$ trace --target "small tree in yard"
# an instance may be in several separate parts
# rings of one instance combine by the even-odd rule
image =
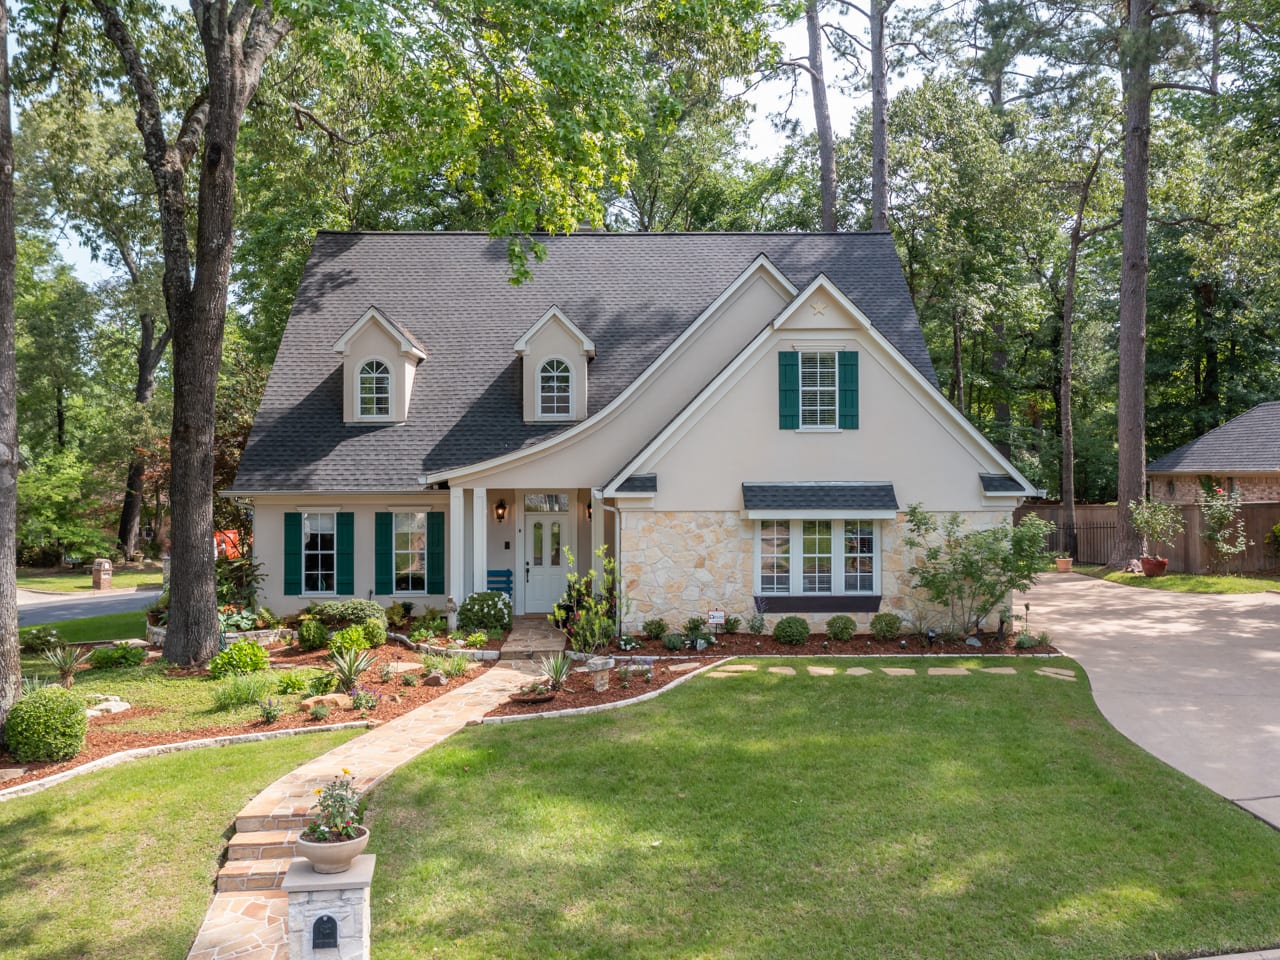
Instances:
[[[970,531],[959,514],[951,514],[941,520],[915,503],[907,511],[908,532],[902,543],[918,555],[908,572],[913,578],[913,588],[923,593],[930,602],[944,609],[949,617],[944,632],[955,637],[977,628],[994,609],[1004,606],[1011,591],[1026,589],[1035,582],[1046,558],[1044,547],[1052,526],[1038,517],[1028,516],[1015,526],[1007,520],[992,528]]]
[[[1149,548],[1153,552],[1149,555],[1159,558],[1158,549],[1161,544],[1171,547],[1175,538],[1183,533],[1183,522],[1180,508],[1173,504],[1153,500],[1129,501],[1128,507],[1133,525],[1142,539],[1143,556]]]
[[[1252,542],[1246,536],[1241,497],[1238,492],[1227,493],[1219,486],[1202,494],[1199,504],[1202,516],[1202,537],[1211,549],[1210,568],[1213,573],[1224,572],[1231,560],[1244,552]]]

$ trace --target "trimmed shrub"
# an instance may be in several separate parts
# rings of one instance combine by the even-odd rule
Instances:
[[[747,627],[748,633],[755,635],[761,635],[765,633],[767,624],[766,619],[763,613],[757,612],[749,616],[747,622]]]
[[[390,604],[385,611],[385,616],[387,624],[398,629],[408,624],[413,618],[414,601],[403,601]]]
[[[11,709],[4,728],[5,736],[10,754],[17,762],[50,762],[71,759],[83,749],[87,725],[84,703],[80,697],[61,687],[52,686],[39,689],[21,698]]]
[[[475,631],[502,630],[510,629],[512,620],[512,609],[510,600],[505,594],[497,591],[483,591],[471,595],[465,599],[458,611],[457,621],[459,630],[468,633]]]
[[[739,633],[742,623],[741,618],[731,615],[726,615],[723,627],[724,634],[733,635]]]
[[[377,618],[369,618],[364,621],[361,628],[368,647],[373,648],[379,647],[385,644],[387,640],[387,630],[385,622]]]
[[[809,626],[806,620],[798,616],[785,616],[777,622],[773,631],[773,636],[778,642],[790,645],[801,645],[807,641],[809,633]]]
[[[871,631],[876,640],[887,641],[897,638],[901,630],[903,622],[899,615],[889,612],[876,613],[871,619],[870,624]]]
[[[343,654],[350,651],[361,651],[369,649],[369,644],[362,626],[351,626],[336,632],[329,637],[328,644],[331,654]]]
[[[853,638],[856,628],[855,620],[848,615],[840,614],[830,618],[827,623],[827,632],[831,639],[845,643]]]
[[[371,600],[354,599],[343,601],[326,601],[313,608],[310,612],[323,623],[332,626],[342,623],[359,624],[370,618],[376,618],[386,623],[386,611],[377,603]]]
[[[143,663],[146,658],[146,653],[142,648],[127,646],[96,647],[89,657],[89,663],[93,669],[109,669],[135,667]]]
[[[217,681],[231,675],[243,675],[266,670],[269,666],[269,659],[265,650],[254,641],[243,640],[232,644],[225,650],[215,656],[210,660],[208,669],[211,677]]]
[[[299,621],[297,630],[299,645],[302,650],[309,651],[321,649],[325,647],[328,641],[328,630],[319,619],[308,618]]]
[[[668,627],[664,620],[660,618],[651,618],[644,621],[642,630],[645,636],[651,640],[656,641],[662,640],[666,635],[668,631]]]
[[[707,622],[705,618],[696,616],[688,619],[684,626],[684,632],[690,639],[695,639],[706,634]]]
[[[672,633],[664,636],[663,640],[663,644],[666,649],[670,651],[674,651],[682,649],[685,644],[685,637],[679,634]]]

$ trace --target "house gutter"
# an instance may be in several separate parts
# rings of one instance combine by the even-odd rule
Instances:
[[[593,488],[590,495],[599,500],[602,508],[612,513],[615,519],[615,562],[617,566],[619,579],[621,579],[623,568],[621,550],[620,521],[620,512],[617,507],[606,504],[599,488]],[[615,619],[615,636],[621,636],[622,599],[621,595],[622,591],[620,584],[617,593],[617,599]]]

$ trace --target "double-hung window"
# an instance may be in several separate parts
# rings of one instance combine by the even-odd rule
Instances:
[[[758,574],[755,593],[763,595],[875,595],[879,587],[878,525],[875,521],[858,519],[767,519],[758,522],[756,554]]]
[[[380,360],[370,360],[363,364],[359,373],[359,416],[371,418],[390,417],[390,385],[391,377],[389,367]]]
[[[332,513],[302,513],[302,546],[303,592],[323,594],[334,593],[336,589],[336,515]]]
[[[393,546],[394,586],[395,593],[424,593],[427,589],[427,514],[420,512],[394,513],[394,542]]]
[[[801,352],[799,356],[800,376],[800,429],[833,428],[837,427],[837,361],[835,351]]]

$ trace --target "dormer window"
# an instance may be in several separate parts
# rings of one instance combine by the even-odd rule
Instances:
[[[539,373],[539,415],[545,417],[567,417],[571,415],[571,371],[569,365],[563,360],[554,358],[545,362],[541,367]]]
[[[380,360],[368,360],[361,368],[359,374],[359,415],[363,418],[381,418],[390,416],[391,402],[391,375],[389,367]]]

